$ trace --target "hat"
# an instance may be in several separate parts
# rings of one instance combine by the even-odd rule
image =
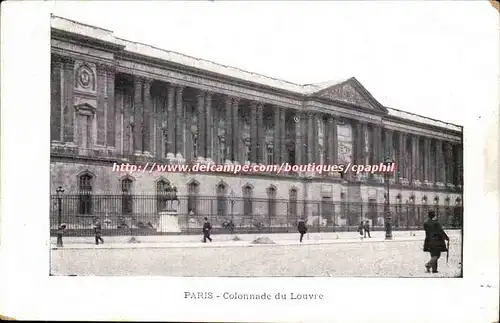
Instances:
[[[428,213],[428,217],[431,219],[433,219],[436,215],[434,210],[430,210]]]

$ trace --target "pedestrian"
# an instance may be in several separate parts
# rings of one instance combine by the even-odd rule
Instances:
[[[364,229],[364,238],[366,238],[368,234],[368,239],[369,238],[371,238],[370,231],[370,224],[368,220],[366,222],[365,220]]]
[[[57,246],[59,247],[63,247],[63,235],[66,228],[66,224],[65,223],[61,223],[58,227],[57,234]]]
[[[298,222],[297,228],[299,233],[300,233],[300,237],[299,242],[302,242],[303,238],[303,237],[307,231],[307,227],[304,220],[302,219],[301,218]]]
[[[204,218],[205,222],[203,226],[203,243],[206,243],[207,238],[210,242],[212,242],[212,240],[210,236],[211,230],[212,228],[210,222],[209,222],[207,217]]]
[[[101,236],[102,231],[102,227],[100,222],[98,218],[96,217],[94,221],[94,225],[95,243],[98,246],[100,241],[102,245],[104,242],[104,241]]]
[[[438,273],[438,259],[440,258],[441,252],[445,252],[448,251],[445,241],[449,241],[449,238],[442,228],[441,224],[438,222],[437,217],[434,211],[430,210],[428,214],[429,219],[424,223],[425,237],[423,252],[429,252],[431,257],[430,261],[425,264],[426,271],[429,273],[432,268],[432,273]]]
[[[358,231],[361,236],[363,236],[364,228],[364,223],[361,219],[361,221],[358,227]]]

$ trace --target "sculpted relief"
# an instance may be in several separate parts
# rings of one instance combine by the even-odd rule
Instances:
[[[352,129],[351,125],[347,124],[337,124],[338,147],[338,162],[342,164],[352,162],[353,145],[352,134]]]
[[[373,109],[373,106],[359,93],[356,90],[352,85],[347,83],[345,84],[341,84],[325,90],[320,96],[325,98],[338,100],[364,107],[366,108]]]
[[[85,92],[95,93],[96,89],[96,68],[95,64],[85,62],[81,61],[75,61],[75,68],[74,72],[75,78],[75,89]]]

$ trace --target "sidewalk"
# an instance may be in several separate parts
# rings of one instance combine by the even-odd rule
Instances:
[[[385,240],[385,232],[381,231],[371,232],[372,238],[363,239],[357,232],[346,232],[314,233],[306,234],[302,243],[298,241],[299,234],[260,234],[216,235],[212,236],[213,242],[201,243],[201,235],[181,235],[159,236],[141,236],[135,237],[136,243],[127,242],[132,238],[129,236],[124,236],[104,237],[105,244],[95,245],[93,237],[67,237],[63,239],[64,243],[63,249],[140,249],[163,248],[191,248],[252,247],[271,246],[268,244],[252,244],[251,242],[260,237],[266,237],[275,242],[274,246],[320,245],[325,244],[366,243],[382,242],[423,241],[425,234],[423,231],[399,231],[393,232],[393,240]],[[451,239],[455,239],[460,238],[460,230],[449,230],[447,233]],[[51,249],[60,249],[56,247],[56,239],[54,236],[51,240]],[[242,240],[238,241],[232,240],[236,235]]]

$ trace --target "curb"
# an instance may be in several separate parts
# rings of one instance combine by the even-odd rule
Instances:
[[[360,240],[355,239],[345,240],[323,240],[307,242],[303,243],[297,242],[279,241],[273,244],[252,244],[251,242],[239,243],[235,243],[232,241],[228,241],[216,242],[216,244],[195,242],[188,242],[147,243],[116,244],[102,245],[97,246],[93,244],[84,245],[70,244],[67,246],[60,248],[51,246],[51,250],[75,250],[79,249],[90,250],[128,249],[158,249],[181,248],[214,248],[257,247],[274,246],[278,247],[291,246],[326,245],[339,244],[368,243],[374,243],[413,242],[423,242],[423,237],[418,239],[411,239],[405,238],[401,239],[383,240],[376,239],[370,240],[366,239]]]

